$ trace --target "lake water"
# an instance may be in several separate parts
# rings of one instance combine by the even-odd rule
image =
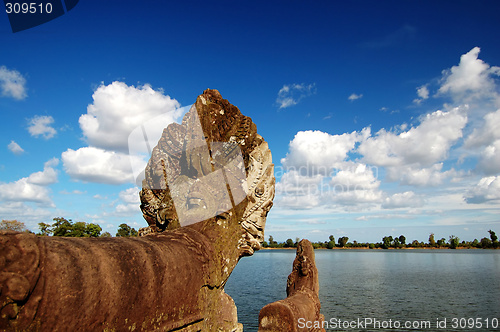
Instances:
[[[357,331],[361,330],[384,331],[500,331],[500,250],[315,250],[316,264],[319,272],[321,312],[329,323],[327,331]],[[261,250],[252,256],[241,259],[228,281],[225,290],[235,300],[238,310],[238,317],[246,332],[257,331],[259,310],[266,304],[286,297],[286,280],[292,268],[292,263],[295,257],[295,250]],[[362,322],[374,325],[361,325],[339,326],[339,321],[358,322],[358,317]],[[417,328],[406,328],[404,324],[408,324]],[[400,328],[395,328],[398,320]]]

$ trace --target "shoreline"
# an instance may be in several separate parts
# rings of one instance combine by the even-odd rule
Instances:
[[[325,248],[316,248],[313,250],[418,250],[422,249],[427,250],[465,250],[469,249],[474,250],[499,250],[500,248],[485,248],[463,247],[457,247],[456,249],[452,249],[448,247],[422,247],[416,248],[412,247],[400,248],[387,248],[389,249],[379,248],[359,247],[344,247],[342,248],[336,247],[331,249]],[[296,247],[290,247],[274,248],[266,247],[259,250],[296,250]]]

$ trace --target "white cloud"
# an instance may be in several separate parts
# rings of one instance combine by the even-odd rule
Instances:
[[[88,182],[93,182],[111,184],[133,183],[134,181],[132,174],[131,162],[134,162],[130,156],[119,152],[109,151],[93,147],[86,147],[75,150],[69,149],[62,153],[62,159],[65,171],[73,178]]]
[[[352,101],[360,99],[363,97],[363,94],[358,94],[352,93],[348,98],[348,100]]]
[[[429,91],[427,85],[420,86],[422,87],[417,88],[417,94],[419,98],[413,100],[413,102],[419,104],[424,100],[428,99],[429,97]]]
[[[47,186],[56,183],[58,175],[57,171],[52,167],[56,167],[60,161],[56,158],[53,158],[45,163],[44,170],[40,172],[32,173],[28,178],[29,183],[41,186]]]
[[[26,80],[18,71],[14,70],[9,70],[4,66],[0,66],[0,87],[2,95],[8,97],[12,97],[16,99],[21,100],[27,97],[26,88]]]
[[[139,191],[140,190],[136,187],[132,187],[125,190],[124,190],[119,193],[119,197],[124,203],[131,204],[136,204],[136,205],[140,204]]]
[[[443,163],[438,163],[428,167],[418,167],[405,165],[394,167],[387,167],[387,175],[386,179],[389,181],[399,181],[401,184],[422,187],[429,187],[441,185],[444,181],[444,180],[458,174],[454,169],[442,172]]]
[[[467,117],[461,108],[455,108],[450,111],[436,111],[423,117],[419,125],[401,133],[397,133],[389,132],[384,129],[381,130],[374,136],[362,141],[357,151],[363,155],[363,160],[368,163],[380,166],[391,166],[414,165],[418,167],[430,166],[447,158],[448,153],[451,147],[458,139],[462,137],[462,130],[467,122]]]
[[[180,104],[174,99],[165,95],[162,90],[153,90],[150,85],[145,85],[136,87],[127,85],[122,82],[116,81],[108,85],[101,85],[93,94],[93,103],[87,107],[87,114],[82,115],[79,120],[80,126],[89,146],[76,150],[69,149],[61,154],[65,171],[73,178],[84,181],[111,184],[134,183],[132,169],[143,169],[146,161],[140,158],[145,156],[128,155],[129,136],[133,130],[148,122],[148,131],[161,133],[163,129],[176,120],[182,115],[183,109],[179,108]]]
[[[494,175],[500,172],[500,131],[497,129],[500,128],[500,109],[485,115],[483,121],[480,125],[473,129],[472,133],[466,138],[464,146],[469,149],[471,154],[477,154],[479,158],[477,169],[482,172],[488,175]]]
[[[375,167],[376,174],[372,171],[375,169],[364,164],[357,163],[352,165],[347,169],[342,170],[336,173],[331,179],[330,184],[332,186],[332,190],[325,195],[325,200],[330,200],[338,204],[347,205],[356,205],[366,203],[378,203],[381,201],[383,193],[379,190],[380,182],[377,178],[378,171]]]
[[[16,155],[20,155],[20,154],[24,153],[24,149],[22,149],[22,148],[19,144],[12,140],[8,145],[8,149],[13,153]]]
[[[136,87],[132,86],[128,86],[122,82],[116,81],[108,85],[101,85],[93,94],[93,103],[87,107],[87,114],[82,115],[79,120],[80,126],[90,146],[113,151],[128,152],[128,135],[137,127],[147,121],[161,115],[167,115],[166,123],[161,125],[164,127],[175,120],[181,115],[178,109],[180,105],[175,99],[165,95],[162,90],[153,90],[150,85],[145,85]]]
[[[30,176],[22,178],[14,182],[6,183],[0,183],[0,200],[4,201],[23,202],[36,202],[45,204],[49,206],[53,206],[52,200],[49,198],[50,192],[47,186],[56,182],[57,182],[57,171],[53,167],[57,166],[58,160],[54,158],[45,163],[44,170],[39,172],[33,173]]]
[[[441,94],[450,93],[456,99],[466,101],[472,98],[482,97],[496,95],[494,76],[500,76],[500,67],[493,66],[491,67],[486,63],[478,58],[480,47],[475,47],[467,53],[462,55],[458,66],[454,66],[450,69],[443,72],[443,83],[438,92]]]
[[[484,122],[481,127],[474,128],[473,132],[468,136],[465,142],[465,146],[469,148],[476,148],[489,145],[498,139],[500,139],[500,108],[494,112],[489,113],[484,116]]]
[[[402,208],[406,208],[410,207],[414,208],[423,206],[423,199],[417,195],[412,191],[408,191],[403,193],[397,193],[389,197],[386,197],[382,205],[383,208],[387,209]]]
[[[349,169],[339,171],[332,178],[330,183],[333,187],[336,192],[342,192],[356,190],[371,190],[379,188],[381,182],[374,176],[373,169],[364,164],[357,164]]]
[[[356,190],[348,191],[332,194],[330,194],[332,200],[334,204],[345,206],[355,206],[363,204],[373,204],[380,203],[383,193],[379,190],[366,189],[364,190]]]
[[[55,136],[57,132],[51,125],[54,123],[54,119],[50,116],[38,116],[38,115],[28,120],[28,130],[31,135],[35,137],[41,136],[45,139],[49,139]]]
[[[22,202],[14,202],[11,201],[7,202],[0,202],[0,214],[3,219],[11,220],[15,219],[24,223],[29,229],[33,231],[38,231],[38,222],[46,222],[51,220],[54,216],[53,212],[49,209],[31,206],[33,204]]]
[[[500,173],[500,139],[495,141],[491,144],[484,148],[480,155],[480,157],[478,165],[478,169],[484,173],[488,175],[492,175]]]
[[[123,204],[118,204],[116,207],[116,213],[121,214],[127,214],[140,212],[140,205],[139,188],[135,187],[132,187],[127,189],[120,192],[119,197]]]
[[[331,135],[327,133],[319,131],[301,131],[296,134],[294,138],[289,144],[289,151],[286,156],[280,162],[287,168],[293,168],[306,173],[315,173],[319,172],[324,174],[328,173],[334,168],[340,168],[343,162],[347,157],[349,152],[355,148],[356,143],[360,142],[370,135],[370,128],[365,128],[360,132],[347,133],[340,135]]]
[[[309,194],[305,195],[288,195],[275,198],[277,207],[294,209],[311,209],[319,206],[321,202],[320,201],[320,196],[315,194]]]
[[[500,201],[500,176],[491,176],[489,177],[485,177],[480,180],[477,185],[468,192],[465,197],[466,202],[476,204],[488,202],[493,201]]]
[[[302,99],[311,95],[315,93],[315,83],[307,85],[303,83],[301,84],[297,84],[285,85],[279,90],[278,95],[276,101],[280,109],[289,107],[298,104]]]

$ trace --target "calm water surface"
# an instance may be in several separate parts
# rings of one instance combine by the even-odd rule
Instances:
[[[485,328],[486,318],[490,323],[495,318],[500,321],[500,250],[315,250],[316,262],[319,272],[321,311],[327,321],[335,318],[349,321],[370,318],[380,321],[398,321],[402,324],[406,321],[430,321],[432,329],[412,329],[429,331],[500,331],[500,325],[497,329]],[[262,250],[249,257],[245,257],[238,263],[225,288],[227,293],[234,299],[238,309],[239,322],[243,323],[245,332],[257,331],[259,310],[266,304],[286,297],[286,281],[295,257],[295,250]],[[452,318],[479,318],[483,325],[480,329],[452,329]],[[436,319],[442,321],[446,318],[446,329],[436,329]],[[376,331],[410,331],[411,329],[368,329]],[[346,331],[344,328],[330,328],[326,331]],[[358,329],[346,329],[353,332]]]

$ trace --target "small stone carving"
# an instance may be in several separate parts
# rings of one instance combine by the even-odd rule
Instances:
[[[314,249],[309,241],[304,239],[298,243],[296,257],[293,263],[293,269],[287,280],[287,298],[268,304],[261,309],[259,316],[259,332],[293,332],[300,331],[323,332],[322,324],[324,317],[320,312],[321,305],[319,299],[319,291],[318,272],[315,263]]]

